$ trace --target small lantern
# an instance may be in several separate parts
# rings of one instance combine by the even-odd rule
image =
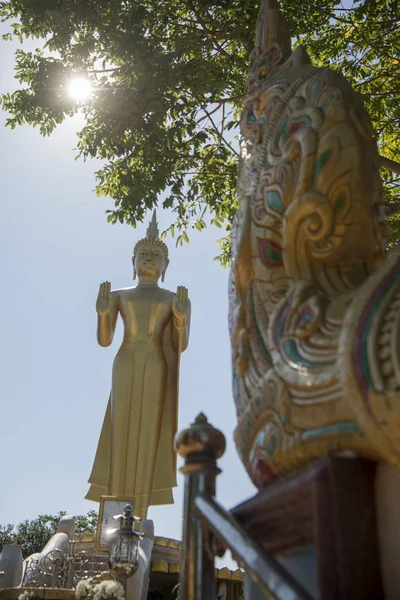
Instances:
[[[113,535],[110,545],[108,565],[112,574],[125,588],[126,580],[134,574],[138,568],[139,564],[139,542],[143,537],[142,535],[133,530],[134,521],[139,519],[133,515],[132,506],[128,503],[123,510],[123,514],[114,516],[114,519],[120,521],[120,526]]]

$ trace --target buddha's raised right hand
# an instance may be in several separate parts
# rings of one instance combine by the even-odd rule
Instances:
[[[111,306],[110,296],[111,292],[111,283],[106,281],[100,284],[99,291],[96,304],[96,310],[99,315],[106,314],[110,312]]]

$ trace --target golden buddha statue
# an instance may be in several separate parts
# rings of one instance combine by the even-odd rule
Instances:
[[[125,499],[133,503],[137,515],[146,519],[148,506],[173,503],[172,488],[176,486],[176,457],[173,447],[173,441],[177,428],[178,388],[180,354],[187,348],[190,322],[190,305],[187,288],[179,285],[176,294],[158,286],[159,277],[163,282],[168,264],[168,247],[160,240],[155,210],[146,237],[135,245],[133,255],[134,280],[138,275],[138,286],[111,291],[111,284],[107,282],[101,283],[96,305],[98,316],[97,340],[100,345],[106,347],[112,342],[119,313],[125,326],[122,344],[114,360],[112,374],[112,387],[92,471],[89,480],[91,486],[85,498],[96,501],[106,495]]]

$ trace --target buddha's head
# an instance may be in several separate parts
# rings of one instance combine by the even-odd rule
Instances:
[[[156,219],[156,211],[154,210],[153,216],[147,231],[146,237],[136,243],[133,253],[133,257],[134,279],[137,275],[141,278],[157,279],[161,276],[163,281],[169,261],[168,256],[168,249],[165,243],[159,237],[159,232]]]

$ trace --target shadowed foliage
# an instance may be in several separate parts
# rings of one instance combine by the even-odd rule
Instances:
[[[21,545],[23,557],[26,558],[32,554],[41,552],[46,544],[56,532],[59,521],[66,512],[61,511],[54,515],[41,515],[34,519],[30,520],[25,520],[15,526],[11,524],[4,526],[0,525],[0,544],[1,548],[6,544],[11,544],[14,542]],[[97,512],[93,510],[84,515],[79,515],[74,517],[75,521],[75,530],[77,534],[86,532],[90,533],[95,531],[97,526]]]
[[[18,49],[15,56],[15,76],[21,88],[1,97],[2,108],[9,112],[8,125],[13,127],[27,123],[39,127],[42,134],[47,135],[68,116],[80,111],[84,115],[85,125],[78,135],[78,154],[84,158],[97,157],[104,162],[97,174],[96,193],[114,198],[107,217],[110,222],[124,222],[136,226],[164,191],[162,206],[173,208],[176,219],[170,230],[180,244],[188,240],[189,228],[203,229],[209,220],[228,231],[237,206],[235,194],[238,157],[237,137],[241,103],[246,84],[247,57],[252,48],[258,5],[251,0],[14,0],[0,2],[0,19],[10,24],[4,39],[38,38],[38,48],[34,53]],[[328,66],[342,73],[362,95],[372,119],[381,155],[400,161],[399,9],[397,0],[318,0],[281,0],[295,44],[303,43],[315,65]],[[400,228],[396,213],[399,196],[400,176],[382,170],[385,183],[385,202],[390,205],[389,242],[397,240]],[[75,72],[89,79],[93,87],[91,98],[83,104],[71,99],[68,94],[68,83]],[[229,262],[230,245],[228,238],[221,238],[222,264]]]

